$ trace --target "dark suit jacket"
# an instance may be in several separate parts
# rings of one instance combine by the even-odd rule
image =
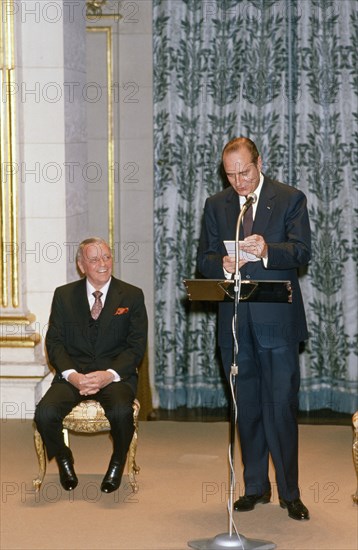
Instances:
[[[79,372],[85,373],[112,368],[120,375],[121,379],[129,384],[136,392],[137,376],[137,370],[146,349],[147,333],[147,317],[143,294],[141,289],[112,277],[104,306],[99,318],[96,322],[91,318],[86,289],[86,279],[67,284],[56,289],[54,295],[46,340],[46,345],[49,359],[51,364],[56,370],[55,383],[63,380],[61,373],[68,369],[74,369]]]
[[[308,336],[302,297],[298,281],[297,268],[306,265],[310,258],[310,229],[305,196],[302,192],[292,187],[271,179],[265,176],[257,208],[252,232],[263,236],[268,246],[268,264],[266,269],[261,261],[248,263],[240,271],[242,279],[263,280],[288,280],[292,281],[293,297],[293,304],[257,303],[246,303],[240,302],[238,319],[239,337],[244,337],[249,323],[253,328],[261,346],[271,348],[305,340]],[[214,279],[224,279],[222,259],[227,254],[223,241],[235,239],[237,219],[240,211],[239,195],[230,187],[207,199],[204,211],[204,217],[198,252],[198,269],[204,277]],[[230,347],[232,344],[232,324],[233,305],[229,303],[219,303],[219,346]]]

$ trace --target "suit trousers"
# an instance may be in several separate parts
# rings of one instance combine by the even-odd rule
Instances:
[[[252,329],[248,329],[239,343],[237,362],[238,366],[237,385],[238,427],[244,471],[245,495],[262,494],[271,488],[268,474],[270,453],[275,468],[278,493],[281,499],[292,500],[299,498],[298,477],[298,430],[297,421],[298,395],[300,380],[298,343],[274,348],[261,348]],[[232,362],[232,348],[221,347],[221,354],[226,377],[229,379]]]
[[[110,423],[113,442],[113,455],[119,462],[124,464],[134,432],[133,411],[132,407],[135,396],[131,387],[124,382],[113,382],[92,396],[82,396],[77,389],[67,381],[54,382],[36,407],[35,420],[38,430],[44,442],[49,460],[53,457],[68,453],[68,449],[64,443],[62,421],[72,408],[82,401],[91,399],[95,399],[101,404]]]

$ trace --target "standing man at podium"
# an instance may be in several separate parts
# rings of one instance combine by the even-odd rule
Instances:
[[[297,415],[300,378],[299,363],[299,343],[308,338],[304,308],[298,280],[297,269],[309,263],[311,251],[310,228],[305,195],[297,189],[269,178],[261,172],[262,161],[255,143],[243,136],[227,142],[222,154],[222,163],[230,186],[206,200],[198,253],[198,269],[204,277],[212,279],[232,278],[235,271],[235,258],[228,255],[223,241],[235,239],[237,219],[248,195],[254,193],[253,203],[246,212],[243,225],[240,229],[240,249],[254,255],[255,261],[240,260],[239,265],[242,280],[290,280],[292,288],[292,303],[238,303],[238,370],[237,383],[238,405],[238,425],[244,469],[245,494],[234,503],[234,509],[241,512],[253,510],[257,503],[270,503],[271,488],[268,472],[270,454],[274,464],[280,505],[287,510],[290,517],[297,520],[309,520],[309,512],[302,502],[298,485],[298,436]],[[233,303],[221,302],[219,306],[218,341],[225,373],[229,381],[233,358],[233,337],[232,333]]]

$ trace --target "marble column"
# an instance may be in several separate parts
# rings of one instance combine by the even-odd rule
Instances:
[[[1,65],[2,86],[1,91],[3,159],[2,166],[1,268],[2,272],[1,325],[1,384],[2,418],[31,418],[36,402],[51,379],[44,354],[43,344],[54,288],[77,277],[74,254],[77,245],[88,233],[86,181],[83,176],[83,169],[87,161],[86,134],[86,117],[83,93],[86,80],[86,60],[85,43],[86,23],[85,2],[50,2],[7,0],[1,3],[1,40],[6,46]]]

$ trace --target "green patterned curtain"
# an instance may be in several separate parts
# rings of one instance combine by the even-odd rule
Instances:
[[[190,407],[221,407],[227,403],[226,385],[222,378],[216,351],[216,304],[187,302],[183,279],[195,277],[196,253],[205,198],[223,188],[219,170],[222,146],[233,137],[244,134],[256,142],[263,158],[264,172],[302,190],[308,197],[313,238],[313,259],[301,281],[311,336],[301,356],[301,382],[300,405],[302,410],[325,408],[352,413],[357,407],[357,265],[358,235],[356,222],[358,179],[357,39],[358,21],[356,0],[216,0],[153,0],[154,69],[155,210],[156,346],[155,378],[161,407],[173,409],[183,405]]]

